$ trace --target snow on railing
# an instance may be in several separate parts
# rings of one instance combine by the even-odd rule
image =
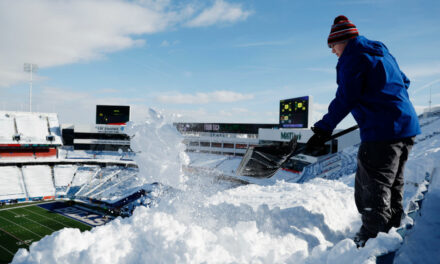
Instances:
[[[298,183],[303,183],[309,181],[314,178],[334,179],[338,179],[345,175],[349,175],[355,172],[357,167],[356,159],[358,147],[358,145],[355,145],[340,152],[335,153],[315,163],[309,165],[304,168],[299,179],[298,178]]]

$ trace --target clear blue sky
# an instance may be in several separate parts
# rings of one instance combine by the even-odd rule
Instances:
[[[133,120],[141,120],[149,106],[182,121],[215,122],[278,123],[279,100],[309,94],[315,99],[314,120],[318,119],[324,113],[336,90],[335,69],[337,58],[327,46],[326,41],[334,17],[343,13],[356,25],[361,35],[384,42],[411,80],[410,97],[418,110],[428,106],[429,90],[431,90],[433,106],[440,103],[440,1],[394,0],[320,1],[291,1],[285,0],[263,1],[196,1],[121,1],[92,1],[72,0],[60,1],[38,0],[6,0],[0,2],[0,26],[3,36],[0,45],[0,110],[27,110],[29,102],[28,93],[28,74],[23,72],[23,62],[37,63],[40,68],[33,81],[33,110],[43,112],[58,112],[61,123],[94,123],[95,104],[116,104],[131,105]],[[342,122],[341,128],[353,122],[350,118]]]

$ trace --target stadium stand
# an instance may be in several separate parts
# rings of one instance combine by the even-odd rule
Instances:
[[[32,158],[36,159],[57,156],[57,147],[63,145],[62,141],[58,119],[57,115],[54,113],[41,113],[19,112],[12,112],[0,111],[0,158]]]
[[[101,187],[104,183],[108,181],[112,181],[117,178],[117,174],[121,171],[121,167],[104,167],[99,170],[99,172],[95,174],[88,184],[84,185],[76,194],[77,197],[89,197],[87,196],[93,192],[93,191],[101,189]]]
[[[20,142],[24,142],[35,143],[37,142],[46,143],[46,137],[48,134],[48,128],[47,119],[40,116],[32,115],[28,112],[26,115],[22,114],[17,114],[15,117],[16,122],[17,130],[21,136]]]
[[[103,201],[110,203],[114,203],[115,201],[124,197],[125,193],[131,193],[139,190],[137,183],[139,179],[137,177],[138,169],[130,169],[128,168],[123,170],[116,174],[116,177],[112,177],[108,179],[99,186],[99,188],[95,189],[87,194],[88,197],[98,200]]]
[[[23,183],[20,168],[12,166],[8,166],[6,167],[0,167],[0,201],[5,202],[10,200],[21,199],[25,199],[26,197],[25,187],[24,187]]]
[[[56,191],[56,196],[59,197],[65,196],[67,193],[67,189],[70,185],[72,181],[74,175],[77,169],[77,166],[73,165],[56,165],[58,166],[54,166],[54,183]]]
[[[137,173],[137,165],[130,159],[135,153],[119,151],[122,146],[129,150],[129,137],[123,133],[124,126],[120,126],[102,124],[86,129],[73,130],[69,139],[69,126],[62,130],[56,113],[19,112],[15,111],[0,111],[0,201],[1,205],[19,202],[26,202],[51,199],[75,199],[88,203],[91,195],[104,193],[113,200],[118,200],[124,197],[125,193],[119,187],[131,187]],[[78,141],[78,149],[74,148],[74,140]],[[84,144],[90,147],[83,150]],[[128,175],[125,171],[131,171]]]
[[[15,118],[4,112],[2,114],[0,111],[0,127],[3,129],[0,129],[0,144],[13,143],[13,137],[16,133],[15,128],[14,119]]]
[[[35,166],[23,166],[22,169],[24,181],[28,194],[29,199],[33,200],[44,199],[53,199],[55,196],[55,189],[52,175],[52,171],[50,167],[45,165],[37,165]]]
[[[67,196],[71,197],[75,195],[81,188],[82,187],[91,181],[98,172],[99,172],[100,168],[99,166],[81,166],[83,167],[78,167],[73,177],[71,184],[67,190]]]

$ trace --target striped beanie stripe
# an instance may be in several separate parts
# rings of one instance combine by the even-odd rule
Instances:
[[[348,18],[342,15],[341,15],[337,17],[336,17],[333,24],[331,28],[331,31],[328,38],[328,42],[329,48],[331,44],[332,44],[345,41],[356,37],[360,34],[359,33],[356,27],[352,22],[348,20]]]

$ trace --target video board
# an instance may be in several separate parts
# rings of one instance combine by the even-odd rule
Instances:
[[[280,113],[279,118],[280,124],[279,122],[281,128],[307,128],[308,126],[309,118],[310,98],[309,96],[299,97],[290,99],[280,100]]]
[[[125,125],[129,120],[130,111],[130,107],[128,106],[110,105],[97,105],[96,108],[96,124],[115,125]]]

